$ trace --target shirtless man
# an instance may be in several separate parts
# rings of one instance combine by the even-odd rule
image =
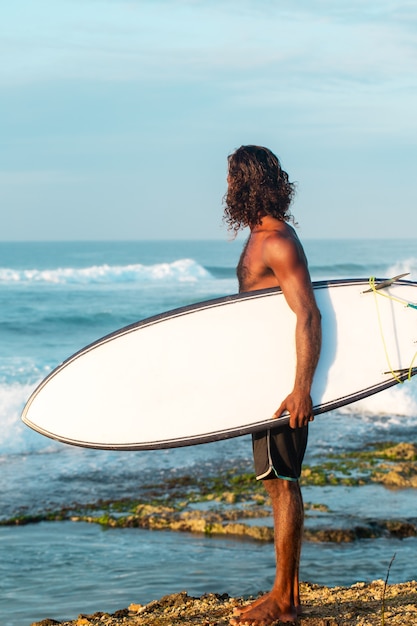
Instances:
[[[321,316],[316,304],[304,251],[293,227],[287,223],[291,218],[289,209],[294,189],[276,156],[266,148],[255,146],[242,146],[228,158],[228,189],[225,199],[225,221],[235,233],[245,227],[250,227],[250,235],[242,253],[237,269],[240,292],[279,286],[296,317],[295,337],[297,361],[293,390],[279,405],[274,415],[278,417],[286,410],[290,416],[289,424],[253,435],[254,460],[257,478],[262,480],[272,502],[274,518],[276,565],[275,581],[270,592],[248,606],[237,609],[230,623],[235,625],[267,626],[276,621],[293,622],[301,612],[299,592],[299,567],[304,515],[302,498],[298,480],[307,443],[308,423],[313,420],[310,392],[314,373],[319,357],[321,342]],[[260,320],[254,320],[254,327],[250,331],[252,341],[256,341],[256,326]],[[279,356],[279,346],[277,346],[277,361]]]

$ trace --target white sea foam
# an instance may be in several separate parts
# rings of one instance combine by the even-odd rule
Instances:
[[[409,273],[409,276],[403,277],[407,280],[417,280],[417,257],[411,257],[406,259],[398,261],[390,266],[387,271],[387,276],[394,276],[405,273]]]
[[[415,419],[417,412],[417,379],[413,377],[410,381],[390,387],[382,392],[373,395],[344,407],[339,410],[342,414],[359,414],[363,416],[382,416],[388,418],[387,423],[392,423],[401,418],[408,417]]]
[[[16,382],[11,384],[0,384],[0,455],[27,453],[47,449],[51,446],[51,441],[39,435],[24,425],[20,418],[23,407],[27,399],[34,388],[34,385],[28,384],[21,384]]]
[[[134,264],[115,266],[105,264],[81,268],[29,269],[0,268],[0,283],[6,284],[29,283],[74,284],[140,282],[162,281],[179,282],[197,282],[211,277],[210,273],[201,265],[192,259],[180,259],[170,263],[161,263],[150,265]]]

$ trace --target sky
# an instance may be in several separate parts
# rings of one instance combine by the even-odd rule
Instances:
[[[2,3],[0,11],[0,98],[1,141],[0,160],[0,240],[228,239],[227,229],[222,222],[223,197],[226,190],[227,156],[242,144],[263,144],[275,152],[298,190],[292,209],[302,238],[415,238],[417,233],[416,187],[417,145],[417,2],[410,0],[98,0],[15,0]]]

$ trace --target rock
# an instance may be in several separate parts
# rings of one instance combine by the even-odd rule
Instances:
[[[382,579],[371,583],[358,582],[350,587],[338,587],[330,588],[314,584],[301,583],[301,595],[304,611],[299,620],[299,626],[381,626],[383,616],[387,626],[411,626],[416,623],[417,607],[417,585],[415,581],[392,585],[386,585]],[[185,592],[167,595],[144,606],[134,604],[111,615],[104,613],[96,613],[90,616],[83,615],[77,620],[65,622],[57,622],[53,620],[45,620],[31,626],[81,626],[80,618],[86,626],[173,626],[227,626],[236,606],[247,604],[249,600],[232,598],[227,595],[207,594],[199,598],[191,597]]]

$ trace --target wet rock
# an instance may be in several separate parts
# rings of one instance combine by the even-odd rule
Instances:
[[[385,523],[387,529],[392,536],[399,538],[404,538],[408,537],[417,536],[417,524],[406,521],[398,520],[390,520]]]
[[[401,442],[401,443],[385,448],[381,453],[380,451],[380,456],[393,460],[397,461],[402,460],[413,461],[417,461],[417,445],[413,443]]]

